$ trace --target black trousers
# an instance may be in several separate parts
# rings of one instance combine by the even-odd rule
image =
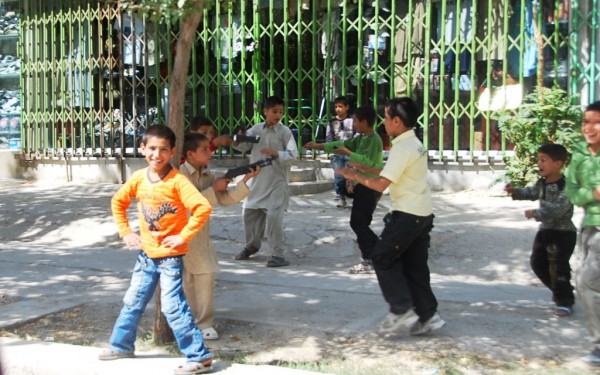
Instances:
[[[575,247],[577,234],[573,231],[564,231],[544,229],[538,231],[535,237],[532,249],[530,260],[531,267],[533,271],[543,284],[551,290],[553,294],[553,300],[557,306],[572,307],[575,301],[573,290],[575,290],[571,284],[571,270],[569,262]]]
[[[381,193],[368,188],[361,184],[357,184],[354,188],[353,194],[344,194],[353,198],[350,221],[350,225],[357,237],[357,241],[363,260],[371,260],[367,254],[371,252],[378,239],[377,235],[373,231],[370,227],[377,204],[381,196]]]
[[[425,322],[434,315],[437,310],[437,302],[430,285],[430,272],[428,266],[428,251],[430,243],[430,232],[433,227],[433,215],[423,217],[395,211],[386,215],[384,219],[385,226],[371,255],[378,280],[384,298],[389,305],[391,313],[402,314],[414,307],[415,311],[419,317],[421,322]]]

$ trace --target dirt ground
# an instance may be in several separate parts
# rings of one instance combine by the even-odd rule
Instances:
[[[502,359],[497,356],[489,357],[482,351],[474,350],[449,337],[433,335],[427,340],[417,341],[391,337],[382,337],[374,332],[357,335],[334,334],[305,328],[222,320],[217,318],[216,328],[221,336],[220,340],[206,342],[210,349],[222,360],[238,362],[276,364],[297,367],[336,374],[453,374],[569,374],[600,373],[594,369],[572,363],[566,364],[561,356],[549,356],[529,361],[528,357]],[[45,317],[27,324],[2,331],[0,335],[99,347],[105,346],[121,305],[119,300],[109,303],[83,304],[75,308]],[[77,215],[76,199],[63,198],[55,200],[49,197],[45,207],[43,224],[39,222],[40,209],[28,216],[27,197],[24,202],[2,202],[4,207],[18,208],[19,220],[0,214],[0,239],[4,241],[31,241],[35,238],[50,241],[55,237],[67,236],[69,228],[59,217],[51,214],[56,204],[73,204],[73,213]],[[87,201],[86,217],[103,222],[109,221],[106,210],[108,200],[116,187],[109,185],[100,185],[94,188],[88,188],[82,193],[89,197],[92,193],[95,199]],[[138,349],[153,345],[151,333],[155,306],[151,303],[140,325]],[[96,237],[104,237],[104,246],[121,246],[111,229],[106,229],[100,225],[96,227]],[[457,234],[441,226],[435,243],[441,250],[431,258],[435,266],[437,255],[443,255],[443,243]],[[466,263],[464,258],[451,261],[452,273],[461,265],[474,268],[473,273],[481,272],[491,278],[490,270]],[[23,227],[23,223],[36,223],[46,229],[41,233],[30,233]],[[3,182],[0,187],[16,189],[25,186],[20,182]],[[9,304],[14,302],[11,296],[0,293],[0,304]],[[175,346],[164,346],[166,352],[177,353]],[[512,274],[514,278],[528,266],[521,266]],[[448,309],[453,308],[460,310],[460,306],[447,302]],[[533,281],[530,275],[525,277],[525,283]],[[463,329],[469,330],[468,321]],[[461,199],[470,200],[469,195]]]

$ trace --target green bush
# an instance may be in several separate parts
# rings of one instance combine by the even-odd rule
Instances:
[[[543,88],[526,96],[522,105],[517,110],[503,110],[496,112],[493,118],[497,120],[500,129],[514,147],[514,155],[505,157],[506,173],[496,182],[505,182],[517,187],[523,187],[539,179],[537,165],[537,150],[540,145],[546,143],[556,143],[562,145],[571,153],[573,143],[580,139],[581,133],[581,110],[579,106],[571,104],[571,99],[565,91],[557,88]]]

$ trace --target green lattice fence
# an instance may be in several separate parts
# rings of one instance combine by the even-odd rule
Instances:
[[[495,108],[515,104],[519,95],[534,89],[537,84],[560,86],[582,96],[573,100],[591,101],[599,97],[598,0],[581,2],[514,0],[408,0],[351,1],[329,0],[237,0],[230,3],[217,1],[213,8],[206,10],[193,47],[186,98],[186,118],[203,113],[213,120],[220,133],[230,133],[260,121],[260,103],[267,95],[281,95],[288,103],[285,121],[298,136],[298,145],[319,137],[319,129],[332,117],[332,100],[341,94],[350,97],[356,105],[374,105],[381,115],[383,106],[390,97],[405,95],[414,97],[422,107],[422,136],[434,159],[467,159],[495,157],[510,148],[490,116]],[[173,60],[173,46],[177,37],[177,25],[122,11],[117,1],[56,0],[23,0],[20,43],[22,87],[22,147],[27,155],[50,156],[68,153],[75,155],[137,155],[140,135],[151,124],[165,122],[168,94],[168,80]]]

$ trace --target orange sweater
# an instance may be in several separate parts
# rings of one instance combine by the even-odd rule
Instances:
[[[209,203],[189,181],[185,176],[180,173],[177,169],[173,168],[163,180],[152,184],[147,177],[148,167],[135,172],[132,176],[115,194],[112,199],[112,212],[118,227],[119,236],[123,237],[132,232],[128,221],[126,212],[133,198],[136,198],[139,217],[139,221],[142,244],[140,248],[151,258],[182,255],[188,252],[187,244],[208,220],[212,209]],[[172,250],[160,245],[165,237],[178,234],[183,238],[185,244]],[[186,210],[190,211],[191,215],[188,220]]]

